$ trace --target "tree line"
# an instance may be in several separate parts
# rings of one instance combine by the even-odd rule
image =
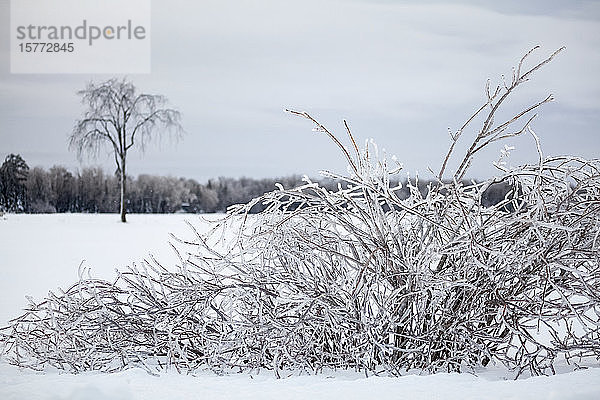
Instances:
[[[9,154],[0,168],[0,211],[32,213],[116,213],[120,211],[120,174],[108,174],[100,167],[89,167],[73,172],[59,165],[46,169],[39,167],[30,168],[20,155]],[[286,188],[296,187],[302,184],[302,178],[297,175],[280,178],[266,178],[262,179],[221,177],[202,183],[192,179],[142,174],[136,178],[128,177],[128,192],[125,201],[127,212],[134,213],[173,213],[177,212],[200,213],[225,212],[229,206],[244,203],[275,189],[278,182]],[[503,199],[509,189],[497,185],[489,189],[484,198],[488,205],[494,204]],[[338,183],[334,179],[318,181],[321,185],[336,191]],[[429,181],[424,180],[419,182],[419,188],[424,196],[428,189]],[[403,185],[399,195],[404,198],[409,196],[407,185]],[[252,212],[259,212],[263,210],[263,204],[256,204]]]
[[[108,174],[98,167],[88,167],[73,173],[62,166],[56,165],[48,169],[37,167],[30,169],[25,161],[18,155],[8,155],[0,168],[0,210],[12,212],[40,213],[69,212],[96,213],[119,213],[120,199],[120,177],[116,174]],[[293,176],[276,179],[229,178],[221,177],[209,180],[205,185],[193,179],[141,174],[137,178],[128,177],[128,189],[126,201],[127,211],[133,213],[169,213],[180,212],[201,213],[224,212],[230,205],[244,203],[264,193],[276,189],[275,184],[280,183],[286,187],[296,186],[302,183],[300,176]]]

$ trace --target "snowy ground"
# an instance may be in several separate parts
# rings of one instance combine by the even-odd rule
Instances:
[[[336,399],[340,400],[361,399],[405,399],[409,400],[432,399],[462,400],[505,399],[539,400],[546,399],[600,399],[600,369],[585,370],[549,377],[538,377],[515,381],[493,380],[465,374],[438,374],[430,376],[404,376],[399,378],[375,377],[338,373],[315,376],[297,376],[278,380],[267,373],[252,376],[244,375],[217,376],[205,374],[197,376],[188,376],[169,373],[154,377],[141,370],[130,370],[111,375],[92,373],[78,375],[40,374],[29,371],[19,372],[7,366],[0,366],[0,398],[5,400],[22,399],[90,400],[107,399],[123,400],[128,399],[170,399],[266,399],[288,400],[295,399]]]
[[[244,374],[219,377],[206,372],[195,376],[185,376],[170,372],[154,377],[140,370],[130,370],[111,375],[91,373],[71,375],[51,371],[44,373],[23,371],[0,362],[0,399],[228,399],[233,398],[256,399],[303,399],[307,398],[386,399],[600,399],[600,368],[592,368],[545,377],[538,377],[514,381],[505,379],[509,375],[501,370],[484,370],[477,377],[467,374],[439,374],[431,376],[406,376],[398,378],[374,377],[365,378],[363,374],[339,371],[316,376],[298,376],[277,380],[267,371],[254,375]],[[166,265],[175,263],[176,258],[168,244],[170,232],[184,237],[192,235],[183,220],[188,220],[198,227],[206,226],[197,215],[130,215],[128,224],[120,224],[116,215],[57,214],[53,215],[4,215],[0,220],[0,325],[5,326],[9,319],[18,315],[26,304],[25,295],[30,295],[37,300],[41,299],[48,291],[67,286],[77,280],[78,268],[82,261],[91,268],[94,276],[111,279],[115,268],[122,268],[147,256],[150,252]]]
[[[22,308],[27,305],[26,294],[39,301],[50,290],[67,287],[78,279],[78,270],[81,263],[90,268],[92,276],[112,280],[115,276],[115,268],[123,269],[133,262],[138,262],[151,253],[166,265],[174,264],[177,259],[169,244],[170,233],[183,237],[192,237],[190,229],[183,221],[188,220],[199,228],[207,225],[200,216],[187,214],[155,215],[128,215],[128,224],[119,223],[119,215],[103,214],[54,214],[40,215],[11,214],[0,217],[0,267],[3,275],[0,281],[0,325],[5,326],[8,320],[19,315]]]

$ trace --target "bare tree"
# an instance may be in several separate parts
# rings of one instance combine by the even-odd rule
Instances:
[[[140,93],[132,83],[125,79],[118,80],[114,78],[98,84],[90,82],[85,89],[78,92],[87,108],[81,119],[77,121],[69,138],[69,148],[76,150],[79,158],[86,154],[95,156],[101,148],[108,144],[112,147],[118,174],[120,178],[120,207],[121,221],[126,223],[126,165],[128,151],[135,145],[143,151],[148,141],[154,136],[166,133],[179,135],[182,131],[180,120],[180,113],[174,109],[166,108],[167,100],[164,96]]]

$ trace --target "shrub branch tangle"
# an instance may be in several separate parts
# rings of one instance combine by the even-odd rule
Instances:
[[[73,372],[88,370],[114,371],[131,366],[143,366],[149,371],[168,366],[187,371],[206,367],[219,371],[267,368],[279,372],[288,369],[317,372],[325,368],[349,368],[394,374],[413,368],[429,371],[457,371],[499,362],[514,370],[516,375],[554,372],[553,363],[560,356],[575,364],[588,357],[595,363],[600,356],[600,250],[600,161],[569,157],[541,157],[538,164],[503,170],[499,177],[481,183],[465,184],[460,181],[477,150],[501,138],[530,132],[531,112],[550,97],[496,126],[493,118],[508,95],[557,53],[525,72],[521,72],[529,52],[516,68],[511,83],[488,93],[488,102],[455,134],[437,182],[425,195],[418,190],[418,181],[409,181],[411,196],[402,200],[389,182],[395,171],[372,144],[360,150],[348,128],[350,147],[306,113],[291,112],[308,119],[334,140],[351,165],[349,176],[328,175],[345,182],[334,192],[308,180],[303,186],[270,192],[245,205],[236,206],[207,234],[196,233],[194,239],[179,241],[180,263],[174,272],[151,258],[119,275],[114,283],[84,278],[63,293],[51,295],[3,330],[4,353],[13,364],[39,369],[49,364]],[[442,180],[458,138],[484,112],[482,127],[450,181]],[[489,186],[501,182],[513,187],[503,201],[490,207],[482,206],[482,195]],[[249,217],[248,211],[257,203],[265,204],[265,211]]]

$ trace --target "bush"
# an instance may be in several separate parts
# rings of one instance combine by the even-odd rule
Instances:
[[[291,111],[315,124],[315,129],[329,135],[349,161],[351,173],[347,176],[328,175],[341,183],[333,191],[307,179],[302,187],[275,190],[245,204],[230,208],[226,217],[205,236],[196,232],[194,241],[180,241],[180,264],[173,272],[152,259],[121,273],[115,283],[83,278],[64,293],[50,296],[5,328],[2,342],[11,363],[39,369],[49,364],[72,372],[87,370],[113,371],[132,366],[142,366],[148,370],[171,366],[183,371],[207,367],[219,372],[259,368],[316,372],[326,368],[351,368],[397,375],[414,368],[424,371],[459,371],[499,362],[521,374],[551,373],[557,356],[599,359],[600,355],[600,250],[600,161],[566,157],[540,158],[537,164],[508,169],[498,163],[502,175],[484,182],[467,183],[462,180],[475,153],[494,141],[528,132],[538,141],[529,127],[531,113],[551,96],[497,126],[493,124],[494,115],[511,92],[557,53],[522,74],[521,69],[528,52],[514,71],[512,81],[488,93],[487,101],[454,136],[436,182],[423,192],[417,180],[407,182],[410,196],[399,196],[403,189],[391,183],[399,168],[368,143],[361,151],[349,130],[349,147],[308,114]],[[482,127],[450,180],[443,174],[453,155],[454,146],[470,123],[484,111]],[[505,199],[491,206],[484,198],[494,184],[504,187]],[[515,133],[507,133],[509,127],[522,120],[526,121]],[[259,203],[264,210],[256,215],[248,214]],[[222,238],[231,238],[223,248]]]

